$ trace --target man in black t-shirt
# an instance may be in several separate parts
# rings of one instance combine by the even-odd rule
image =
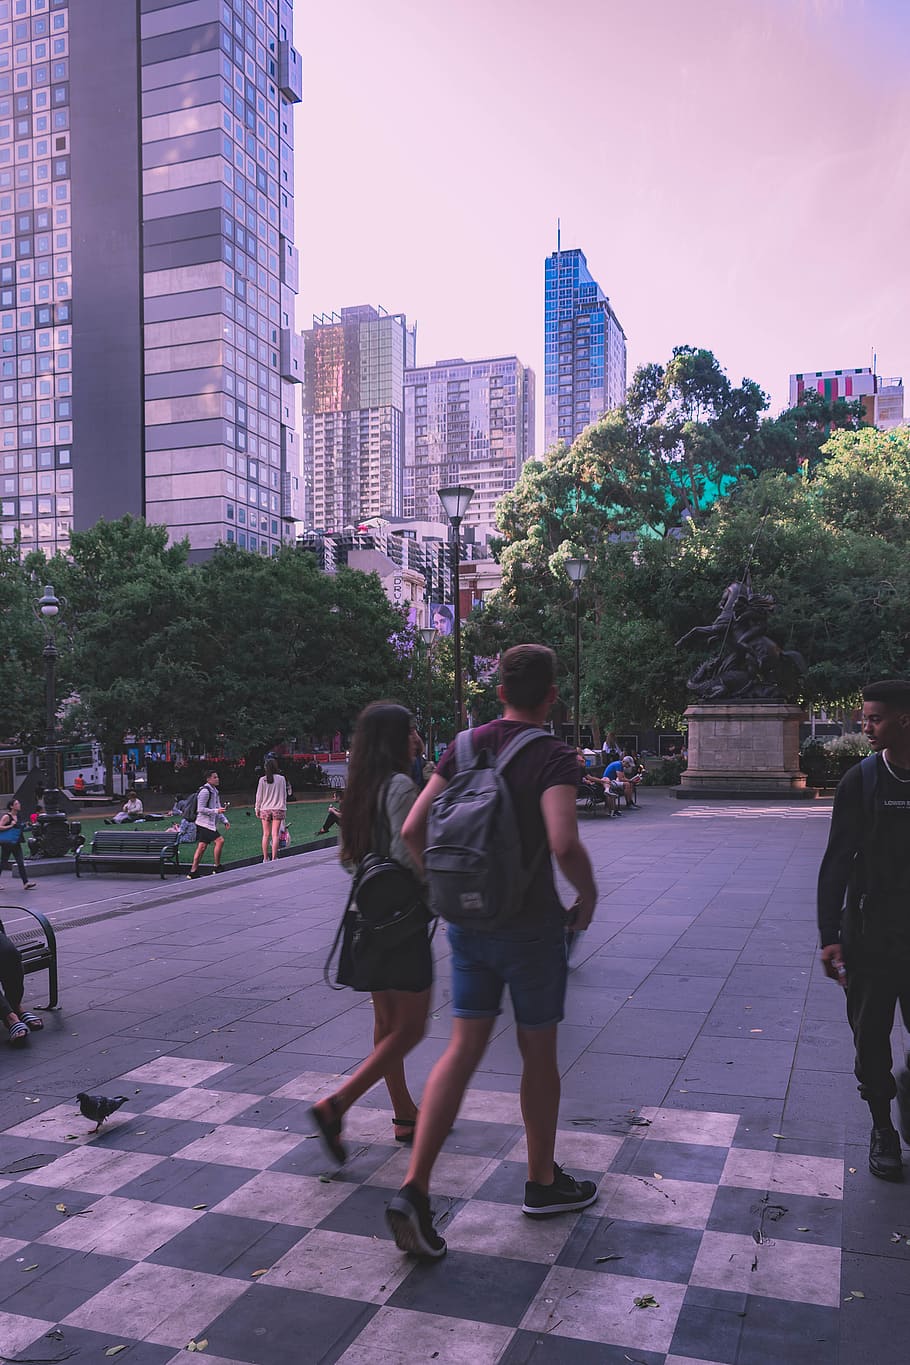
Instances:
[[[566,929],[585,930],[590,923],[598,897],[590,861],[578,835],[576,811],[578,768],[575,751],[551,735],[542,735],[519,751],[504,772],[519,827],[523,863],[528,867],[541,847],[547,851],[528,887],[520,913],[491,933],[449,924],[446,929],[451,952],[453,1032],[447,1051],[434,1067],[424,1092],[406,1184],[390,1203],[387,1216],[399,1248],[431,1259],[445,1255],[446,1244],[433,1227],[428,1188],[433,1165],[455,1120],[467,1085],[486,1049],[507,986],[511,997],[522,1059],[521,1104],[528,1144],[528,1172],[522,1212],[534,1217],[581,1209],[595,1201],[598,1187],[591,1181],[577,1181],[555,1163],[554,1152],[560,1093],[556,1048],[558,1022],[562,1019],[567,976]],[[502,655],[499,696],[504,705],[503,717],[472,731],[475,752],[485,749],[495,755],[526,728],[543,726],[555,699],[555,655],[542,645],[519,645]],[[456,770],[452,744],[406,820],[402,833],[416,863],[423,856],[429,808]],[[578,894],[568,918],[555,889],[550,852]]]
[[[902,1179],[901,1143],[891,1119],[891,1102],[897,1092],[903,1140],[910,1147],[910,1075],[904,1070],[894,1083],[890,1037],[898,1001],[906,1027],[910,1028],[910,682],[888,681],[868,686],[863,691],[863,730],[876,754],[873,785],[864,787],[862,764],[849,769],[837,788],[827,849],[818,876],[818,915],[823,969],[846,990],[847,1013],[855,1041],[855,1074],[872,1116],[869,1167],[872,1174],[887,1181]]]

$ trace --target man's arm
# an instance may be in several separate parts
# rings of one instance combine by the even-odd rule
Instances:
[[[856,855],[861,849],[864,817],[861,774],[858,765],[844,776],[836,792],[827,846],[819,872],[817,898],[818,923],[821,945],[821,961],[825,973],[842,984],[846,981],[840,941],[840,929],[843,907]]]
[[[548,788],[541,795],[541,811],[546,829],[549,846],[563,874],[578,893],[573,928],[582,930],[587,928],[592,919],[597,899],[597,890],[590,861],[578,833],[576,804],[577,788],[561,785]]]
[[[435,773],[420,793],[409,813],[402,827],[402,837],[419,874],[423,877],[423,855],[426,844],[426,831],[429,809],[435,799],[447,787],[447,782]]]

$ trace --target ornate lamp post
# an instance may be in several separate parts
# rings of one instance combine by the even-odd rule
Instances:
[[[434,758],[434,753],[432,737],[432,648],[438,633],[435,627],[420,628],[420,635],[426,648],[427,674],[427,699],[426,718],[427,740],[427,755],[431,762]]]
[[[43,652],[45,667],[46,727],[44,758],[44,805],[46,814],[55,815],[59,810],[59,791],[57,785],[56,756],[56,666],[58,655],[52,624],[59,613],[61,604],[55,593],[52,585],[46,585],[42,596],[37,603],[38,613],[45,626],[45,644]]]
[[[575,609],[575,659],[574,682],[574,742],[576,749],[580,747],[580,589],[589,567],[589,559],[582,557],[565,560],[566,572],[572,584]]]
[[[463,729],[465,724],[461,651],[460,570],[460,552],[461,548],[460,527],[474,494],[474,489],[464,486],[454,486],[439,489],[438,494],[446,515],[453,528],[453,560],[452,575],[454,602],[454,620],[453,627],[456,717],[456,731]]]

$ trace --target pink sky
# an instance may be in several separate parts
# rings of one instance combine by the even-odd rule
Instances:
[[[674,343],[712,348],[734,382],[748,374],[770,394],[773,412],[786,405],[789,371],[868,365],[875,347],[880,373],[910,376],[908,246],[910,195],[910,6],[896,0],[565,0],[307,0],[298,6],[296,39],[304,62],[304,102],[297,112],[297,240],[302,255],[298,324],[309,327],[312,314],[369,301],[418,322],[418,362],[516,352],[538,375],[538,434],[543,404],[543,258],[556,247],[556,216],[561,217],[563,247],[581,246],[627,333],[629,366],[667,358]]]

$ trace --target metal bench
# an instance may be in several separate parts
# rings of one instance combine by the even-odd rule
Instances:
[[[96,830],[88,853],[81,849],[76,853],[75,864],[77,877],[81,875],[80,870],[83,865],[116,867],[131,864],[135,865],[150,864],[157,868],[163,881],[168,866],[176,873],[180,872],[178,833],[174,832],[158,832],[117,829]]]
[[[56,939],[53,927],[44,915],[28,907],[1,905],[0,911],[6,912],[11,911],[31,916],[37,923],[18,932],[12,932],[8,936],[19,952],[22,960],[24,974],[28,975],[47,970],[49,977],[49,994],[48,1009],[56,1008],[58,1001],[58,980]],[[3,922],[0,918],[0,932],[7,933]]]

